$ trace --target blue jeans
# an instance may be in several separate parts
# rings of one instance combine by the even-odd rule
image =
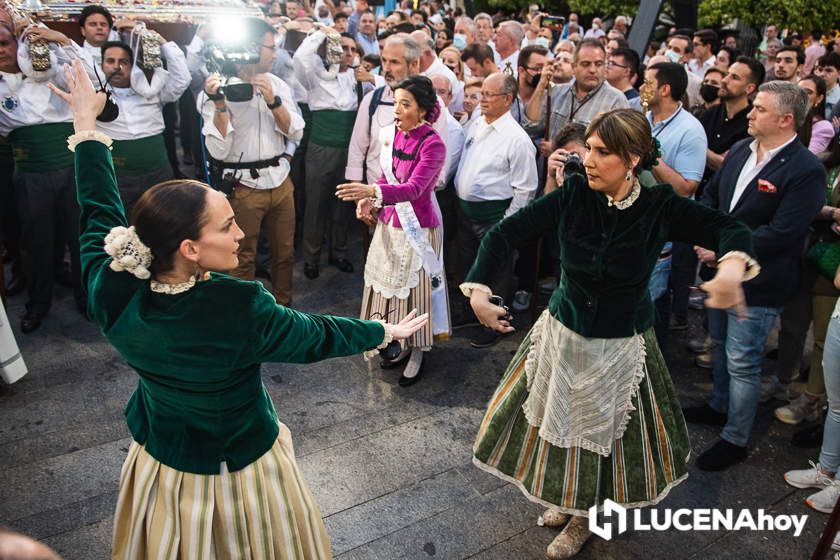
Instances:
[[[648,287],[651,301],[655,301],[667,292],[670,275],[672,259],[670,255],[668,257],[657,260],[650,278]],[[670,241],[663,246],[662,251],[670,250],[672,245]]]
[[[840,467],[840,318],[832,318],[829,324],[823,351],[823,362],[824,378],[828,403],[828,413],[826,417],[822,447],[819,459],[820,465],[829,471],[837,471]]]
[[[739,319],[735,309],[725,310],[709,309],[707,313],[711,338],[714,343],[713,357],[714,391],[710,406],[716,411],[728,414],[728,421],[721,434],[722,439],[739,446],[746,446],[754,419],[761,392],[761,374],[765,342],[780,313],[781,308],[771,307],[748,307],[746,319]]]

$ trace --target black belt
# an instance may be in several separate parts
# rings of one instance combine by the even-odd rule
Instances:
[[[229,169],[239,170],[246,169],[250,171],[250,174],[253,179],[259,178],[258,170],[272,167],[279,166],[282,155],[278,155],[271,158],[249,162],[229,162],[217,160],[209,157],[210,165],[220,170]]]

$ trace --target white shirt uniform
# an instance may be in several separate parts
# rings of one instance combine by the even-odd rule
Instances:
[[[197,97],[197,107],[204,120],[203,132],[207,151],[215,159],[227,162],[251,162],[269,159],[284,153],[286,141],[300,142],[304,127],[304,121],[294,100],[290,88],[278,77],[268,73],[274,94],[281,98],[283,107],[289,112],[291,119],[288,131],[284,133],[277,124],[273,114],[259,90],[255,87],[253,99],[243,102],[226,101],[229,118],[227,134],[223,137],[214,124],[215,106],[203,91]],[[240,180],[245,185],[253,188],[268,189],[277,187],[287,178],[289,171],[289,162],[284,158],[280,158],[279,165],[259,169],[257,178],[253,179],[248,170],[242,170]]]
[[[439,75],[446,77],[450,83],[452,96],[452,100],[448,108],[453,111],[461,111],[463,107],[464,93],[464,85],[450,69],[436,56],[433,62],[426,70],[421,72],[422,75],[430,78],[434,76]]]
[[[82,46],[82,47],[89,57],[91,61],[101,68],[102,59],[101,52],[101,46],[97,47],[92,45],[86,40],[84,40]],[[112,29],[109,33],[107,41],[121,41],[120,35],[116,30]]]
[[[456,192],[462,200],[476,202],[513,199],[503,216],[507,217],[527,205],[534,196],[538,185],[538,179],[536,163],[536,149],[529,137],[510,114],[508,111],[489,125],[484,117],[477,120],[465,131],[466,138],[455,179]]]
[[[97,122],[97,128],[115,140],[134,140],[162,133],[165,127],[162,111],[163,104],[177,101],[190,84],[190,75],[184,54],[174,42],[168,42],[161,46],[161,53],[167,64],[167,69],[160,68],[155,70],[155,74],[162,73],[166,76],[163,87],[159,93],[150,97],[144,97],[130,87],[126,88],[110,87],[112,99],[119,108],[118,116],[113,122]]]
[[[355,111],[358,105],[355,76],[352,68],[342,72],[331,73],[325,70],[322,60],[317,51],[326,38],[324,32],[316,31],[306,37],[295,53],[292,60],[296,78],[307,92],[309,108],[313,111],[328,109],[343,111]]]
[[[458,167],[465,140],[465,134],[463,128],[457,119],[448,111],[444,111],[448,128],[447,151],[448,164],[446,170],[445,177],[446,183],[453,179]]]

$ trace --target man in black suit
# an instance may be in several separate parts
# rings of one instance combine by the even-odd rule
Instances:
[[[760,397],[763,351],[766,339],[784,305],[798,289],[801,256],[809,225],[822,207],[825,199],[826,174],[822,165],[800,142],[796,132],[805,120],[808,102],[807,94],[795,84],[774,80],[760,86],[748,118],[748,132],[752,136],[735,144],[728,153],[720,169],[706,186],[702,203],[729,213],[752,229],[755,249],[761,271],[755,279],[744,284],[746,307],[739,310],[708,310],[710,334],[714,343],[714,395],[708,404],[684,409],[686,421],[722,426],[721,439],[697,458],[697,466],[703,470],[722,470],[747,458],[746,447]],[[729,255],[718,256],[706,249],[696,248],[699,259],[706,265],[712,267]],[[753,266],[747,271],[754,274],[758,267]]]

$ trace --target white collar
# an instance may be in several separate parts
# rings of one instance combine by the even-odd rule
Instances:
[[[608,195],[605,195],[609,206],[613,206],[619,210],[624,210],[630,207],[639,197],[641,190],[640,184],[637,178],[636,178],[631,192],[623,199],[616,202],[613,198]]]
[[[185,282],[171,284],[159,282],[153,279],[151,280],[150,285],[151,292],[172,295],[183,293],[194,287],[197,281],[198,276],[191,276],[189,280]],[[202,281],[207,281],[210,277],[210,273],[206,272],[200,279]]]
[[[763,161],[769,161],[776,155],[786,147],[797,139],[798,135],[795,134],[787,141],[783,144],[773,149],[765,151],[765,156]],[[757,153],[758,141],[754,139],[750,144],[750,149],[757,158]]]

